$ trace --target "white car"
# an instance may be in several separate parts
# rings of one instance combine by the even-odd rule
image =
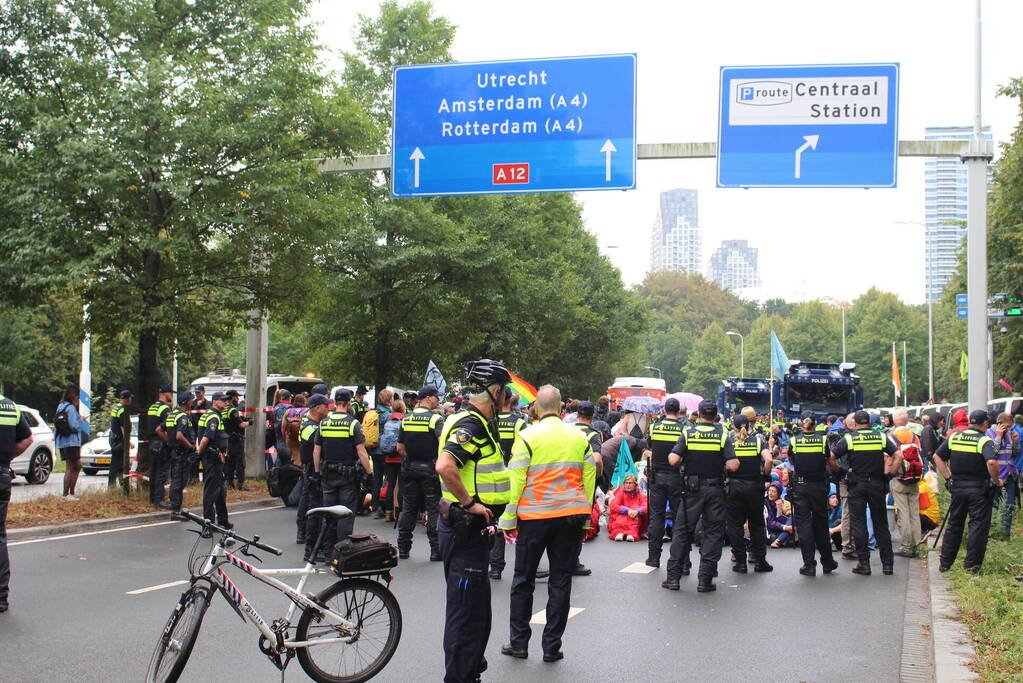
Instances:
[[[25,418],[31,430],[33,441],[25,451],[11,462],[11,467],[15,473],[24,476],[29,484],[42,484],[47,481],[53,469],[55,461],[55,448],[53,432],[37,411],[19,403],[18,407]]]
[[[108,431],[99,431],[96,437],[83,445],[81,449],[81,466],[84,473],[88,475],[95,475],[100,470],[109,470],[111,459],[111,450]],[[137,444],[138,434],[138,415],[131,415],[131,430],[130,437],[133,443]]]

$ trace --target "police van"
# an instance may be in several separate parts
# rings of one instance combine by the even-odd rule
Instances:
[[[241,400],[245,401],[246,387],[246,376],[237,369],[219,368],[214,370],[207,375],[196,379],[191,382],[190,387],[194,392],[196,386],[204,386],[207,399],[214,393],[220,391],[225,392],[232,389],[238,392]],[[268,406],[273,404],[273,399],[278,389],[286,389],[294,394],[301,393],[307,393],[316,385],[324,381],[317,377],[276,374],[268,374],[266,378],[266,402]]]

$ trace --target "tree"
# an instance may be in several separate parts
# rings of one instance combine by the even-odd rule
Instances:
[[[739,355],[737,346],[725,335],[725,330],[716,323],[711,323],[697,340],[684,370],[687,379],[683,390],[709,398],[716,397],[717,389],[723,379],[739,374]]]
[[[318,62],[314,29],[304,22],[310,0],[225,0],[216,3],[152,2],[148,0],[5,0],[0,6],[0,105],[4,147],[0,157],[0,249],[9,256],[0,272],[0,289],[7,298],[25,304],[39,291],[74,289],[89,306],[88,329],[113,337],[129,333],[136,341],[141,400],[155,397],[159,376],[158,353],[169,354],[175,338],[186,348],[197,340],[226,337],[248,309],[257,307],[294,315],[287,302],[301,287],[326,227],[339,224],[340,201],[323,201],[337,191],[338,182],[319,173],[313,157],[352,153],[357,147],[364,119]]]
[[[836,308],[819,301],[810,301],[792,305],[788,328],[784,340],[784,347],[789,358],[807,361],[836,363],[841,361],[841,328],[840,311]]]

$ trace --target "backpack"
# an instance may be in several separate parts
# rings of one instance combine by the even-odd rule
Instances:
[[[903,457],[902,473],[898,474],[898,480],[906,482],[917,482],[922,475],[923,469],[919,447],[912,443],[910,444],[901,444],[900,451]]]
[[[401,428],[401,420],[392,418],[386,421],[379,439],[379,444],[381,452],[385,454],[395,453]]]
[[[364,435],[366,448],[375,448],[379,445],[380,441],[379,413],[376,409],[367,411],[362,420],[362,427]]]
[[[297,440],[299,435],[301,420],[302,416],[309,410],[303,407],[292,407],[284,414],[281,428],[282,436],[287,440]]]
[[[65,405],[65,407],[59,410],[54,417],[54,427],[58,436],[65,437],[69,437],[75,434],[75,430],[71,427],[68,413],[69,405]]]

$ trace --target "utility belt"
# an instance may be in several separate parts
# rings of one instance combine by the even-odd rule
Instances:
[[[13,470],[8,463],[4,464],[0,464],[0,476],[4,476],[4,475],[8,476],[13,479],[15,475]]]
[[[467,545],[475,538],[488,533],[483,516],[470,513],[453,501],[442,497],[438,504],[438,512],[441,519],[452,531],[454,544],[459,547]]]
[[[730,481],[757,482],[765,482],[764,475],[733,475],[728,476]]]
[[[976,490],[986,490],[990,488],[994,488],[994,484],[990,478],[984,479],[960,479],[954,477],[947,482],[947,487],[950,491],[967,489]]]
[[[334,488],[349,485],[357,485],[360,481],[362,477],[362,467],[358,464],[343,463],[326,461],[321,464],[321,470],[322,480],[325,486],[329,488]]]
[[[721,477],[708,478],[697,475],[689,475],[684,477],[683,482],[683,487],[686,492],[690,493],[694,493],[705,487],[720,486],[724,485],[724,479]]]
[[[848,482],[852,484],[870,481],[874,481],[887,482],[888,476],[883,473],[868,473],[849,471],[847,477]]]
[[[828,479],[826,474],[813,474],[809,475],[795,475],[794,482],[798,484],[817,483],[823,483]]]
[[[406,458],[402,464],[402,470],[407,473],[426,475],[436,475],[435,464],[435,460],[417,460]]]

